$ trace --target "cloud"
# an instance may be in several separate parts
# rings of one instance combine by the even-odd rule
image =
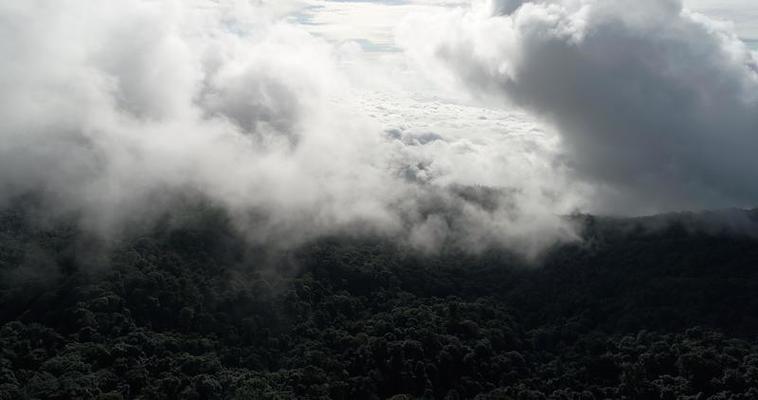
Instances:
[[[370,116],[362,106],[350,73],[341,62],[341,50],[281,19],[295,2],[126,0],[108,4],[94,0],[41,0],[0,4],[0,202],[7,202],[31,193],[41,197],[48,214],[78,214],[85,229],[112,236],[129,223],[147,221],[174,208],[176,195],[200,196],[227,210],[239,228],[253,240],[290,246],[323,235],[360,232],[390,235],[419,248],[434,249],[450,244],[475,251],[489,245],[507,245],[531,256],[553,241],[572,238],[571,227],[558,216],[566,205],[542,186],[539,178],[526,185],[522,179],[493,179],[494,173],[478,169],[483,165],[505,167],[497,160],[508,156],[487,147],[485,137],[478,143],[431,128],[419,133],[406,126],[398,138],[386,133],[388,127]]]
[[[709,16],[733,23],[738,34],[745,39],[753,39],[758,38],[758,9],[752,0],[684,0],[685,7],[694,11],[701,12]]]
[[[595,1],[549,0],[541,1],[488,1],[476,3],[471,9],[444,12],[412,18],[398,34],[407,53],[432,75],[445,70],[475,95],[509,101],[554,124],[562,137],[562,156],[578,182],[591,183],[595,193],[589,211],[634,214],[671,210],[754,206],[758,200],[758,158],[754,157],[758,144],[758,66],[756,56],[737,37],[730,26],[687,11],[678,0],[644,0],[631,5],[619,0]]]

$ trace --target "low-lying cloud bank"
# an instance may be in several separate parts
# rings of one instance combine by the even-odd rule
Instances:
[[[754,206],[758,201],[758,59],[735,35],[731,27],[685,10],[680,0],[643,0],[632,3],[620,0],[553,0],[535,1],[497,0],[475,2],[474,7],[412,18],[399,33],[401,43],[421,67],[433,74],[446,70],[476,95],[506,100],[535,113],[554,124],[562,137],[563,160],[569,165],[577,182],[588,182],[595,190],[587,211],[632,214],[689,209]]]
[[[114,236],[127,224],[146,223],[176,207],[176,197],[196,196],[226,210],[252,241],[290,246],[324,235],[362,233],[385,235],[429,252],[448,245],[474,251],[503,245],[532,257],[554,242],[576,238],[564,216],[574,211],[633,214],[686,209],[754,206],[758,201],[758,133],[758,61],[727,27],[687,11],[675,0],[643,0],[631,5],[619,0],[475,1],[473,6],[413,18],[399,32],[400,41],[423,77],[452,76],[478,97],[510,102],[553,123],[558,138],[518,116],[454,103],[420,102],[403,95],[393,75],[379,76],[383,68],[361,60],[359,46],[329,44],[284,19],[299,1],[124,0],[114,4],[93,0],[38,0],[0,3],[0,205],[31,193],[42,200],[47,215],[78,215],[86,230]],[[371,99],[368,90],[381,92]]]
[[[559,216],[568,209],[557,188],[544,187],[552,181],[522,177],[494,188],[475,186],[476,180],[460,181],[450,176],[473,176],[477,171],[459,172],[468,166],[455,163],[471,150],[463,144],[417,138],[411,133],[389,133],[354,107],[353,91],[340,64],[339,49],[281,20],[289,2],[125,0],[107,3],[95,0],[40,0],[0,3],[0,202],[6,203],[30,193],[42,197],[46,213],[80,215],[84,228],[111,235],[126,223],[145,221],[172,209],[174,194],[195,193],[226,209],[253,240],[295,244],[321,235],[359,231],[392,235],[419,248],[431,250],[450,244],[473,250],[504,244],[531,256],[555,240],[570,239],[573,231]],[[457,174],[434,169],[436,164],[449,165]],[[421,151],[439,145],[440,152]]]

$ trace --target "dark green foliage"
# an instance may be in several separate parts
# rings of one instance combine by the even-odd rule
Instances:
[[[180,223],[169,219],[151,231],[106,245],[64,224],[40,228],[20,212],[6,211],[0,221],[0,399],[447,399],[554,400],[633,399],[758,399],[758,246],[755,240],[724,234],[690,233],[677,227],[652,231],[619,227],[623,223],[586,218],[586,241],[550,250],[537,268],[501,250],[475,256],[452,252],[426,257],[382,240],[331,239],[319,241],[290,252],[265,250],[248,244],[230,230],[223,214],[203,207],[185,212]]]

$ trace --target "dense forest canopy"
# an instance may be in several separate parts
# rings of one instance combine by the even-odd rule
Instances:
[[[471,399],[757,399],[758,395],[758,239],[743,232],[704,228],[715,215],[691,214],[632,220],[574,216],[574,222],[583,226],[583,240],[556,246],[535,260],[526,260],[505,250],[493,249],[477,254],[451,249],[425,255],[385,238],[330,237],[292,249],[277,249],[251,244],[231,226],[227,215],[209,206],[188,207],[157,225],[105,241],[63,221],[41,223],[28,209],[12,208],[1,212],[0,225],[0,399]],[[755,221],[755,212],[731,211],[745,221]]]

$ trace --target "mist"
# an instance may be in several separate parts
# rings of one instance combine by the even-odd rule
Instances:
[[[190,2],[131,0],[107,6],[94,1],[39,1],[0,5],[0,184],[0,204],[10,205],[34,198],[47,218],[73,217],[84,230],[106,238],[119,236],[130,226],[147,226],[193,197],[225,211],[239,231],[253,242],[288,247],[329,235],[380,235],[429,253],[449,246],[475,252],[497,245],[533,257],[556,242],[579,240],[577,229],[566,216],[576,212],[635,216],[674,211],[753,207],[758,197],[754,151],[758,146],[758,61],[729,25],[686,10],[680,1],[643,1],[628,11],[621,1],[476,1],[409,16],[395,32],[401,52],[378,57],[354,42],[340,43],[312,33],[291,17],[301,2],[197,1]]]
[[[40,1],[0,4],[0,114],[0,203],[9,204],[31,194],[40,200],[42,211],[51,218],[74,215],[84,229],[106,237],[117,236],[127,224],[146,224],[177,207],[177,197],[197,196],[228,212],[238,229],[253,241],[288,246],[331,234],[375,234],[390,236],[427,252],[448,244],[475,252],[489,246],[506,246],[531,256],[554,242],[576,238],[572,226],[560,217],[573,206],[552,184],[563,180],[552,165],[532,170],[522,164],[509,175],[494,181],[476,178],[489,173],[479,168],[491,160],[524,158],[515,150],[487,155],[465,140],[428,136],[434,140],[419,139],[413,130],[393,135],[358,107],[357,87],[345,65],[345,49],[310,34],[284,18],[290,3],[128,0],[114,4],[91,1]]]

